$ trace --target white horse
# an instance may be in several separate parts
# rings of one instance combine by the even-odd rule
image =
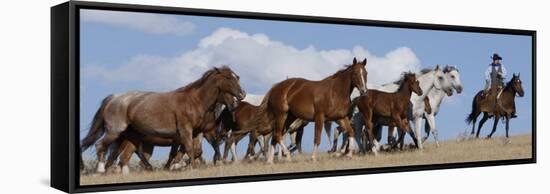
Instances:
[[[429,138],[430,128],[433,135],[436,146],[439,146],[438,136],[438,132],[435,123],[435,117],[438,112],[443,99],[446,95],[444,91],[438,89],[434,89],[429,92],[427,96],[426,96],[429,100],[432,112],[429,114],[424,112],[425,126],[425,131],[426,135],[422,139],[421,141],[424,142]],[[460,77],[459,70],[454,66],[448,66],[448,65],[444,67],[443,71],[451,83],[452,86],[456,91],[459,95],[462,92],[463,88]]]

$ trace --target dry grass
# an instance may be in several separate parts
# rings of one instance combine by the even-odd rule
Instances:
[[[417,150],[388,153],[381,153],[377,156],[369,155],[354,156],[353,158],[336,157],[325,153],[319,155],[316,162],[312,161],[309,154],[305,154],[294,156],[290,162],[278,161],[272,165],[268,165],[263,161],[243,162],[236,164],[214,165],[210,163],[194,169],[186,169],[182,171],[174,172],[163,171],[145,172],[136,172],[135,170],[129,175],[123,175],[112,173],[104,175],[84,174],[80,176],[81,184],[86,185],[164,180],[192,179],[197,178],[264,174],[317,171],[343,169],[367,168],[429,164],[451,163],[477,161],[516,159],[531,158],[532,154],[531,145],[531,135],[523,135],[519,136],[511,137],[511,142],[507,143],[503,138],[495,138],[490,140],[480,139],[461,141],[452,141],[442,142],[440,147],[436,147],[432,144],[427,144],[422,152]]]

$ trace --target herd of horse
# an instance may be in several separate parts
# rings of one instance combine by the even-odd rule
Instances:
[[[246,93],[241,87],[238,75],[226,66],[211,68],[198,79],[188,85],[169,92],[149,92],[135,91],[110,95],[104,99],[94,116],[88,133],[80,144],[80,168],[84,169],[82,153],[94,144],[97,157],[96,173],[103,173],[118,160],[118,166],[124,174],[129,173],[128,163],[135,152],[145,170],[154,169],[149,162],[155,146],[170,147],[170,153],[164,168],[173,170],[182,168],[186,164],[193,167],[202,161],[202,139],[206,140],[214,150],[213,162],[227,161],[230,152],[233,163],[239,161],[236,149],[238,142],[248,135],[249,141],[245,159],[257,159],[263,156],[268,164],[273,164],[277,145],[280,160],[291,160],[291,151],[302,151],[301,145],[304,128],[310,122],[314,122],[314,142],[311,158],[316,161],[323,127],[330,140],[332,132],[332,122],[338,123],[332,138],[329,152],[350,157],[355,153],[371,152],[375,155],[380,151],[381,131],[384,126],[388,126],[388,144],[393,149],[403,149],[405,137],[408,133],[417,148],[421,149],[431,133],[439,147],[435,118],[444,97],[453,95],[453,90],[460,94],[463,89],[458,68],[454,66],[437,67],[423,70],[418,73],[404,72],[398,81],[380,86],[367,86],[367,59],[359,61],[354,58],[352,64],[317,82],[301,78],[289,78],[273,85],[263,98],[260,104],[255,105],[245,101]],[[515,95],[524,96],[519,75],[515,75],[501,90],[495,86],[487,96],[475,95],[471,112],[466,121],[474,123],[472,130],[473,135],[477,116],[483,113],[476,136],[484,123],[494,116],[494,126],[489,138],[494,134],[498,120],[506,119],[506,138],[509,130],[508,124],[515,107]],[[425,136],[421,137],[420,127],[425,120]],[[289,136],[292,143],[287,147],[284,140]],[[219,149],[223,143],[224,147],[223,157]],[[343,142],[337,145],[341,133]],[[261,150],[255,151],[258,143]]]

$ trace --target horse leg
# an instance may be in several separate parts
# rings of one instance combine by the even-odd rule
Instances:
[[[496,127],[497,129],[498,122],[500,118],[500,115],[496,114],[495,113],[493,127],[491,133],[487,136],[487,140],[488,138],[489,140],[496,131]]]
[[[271,146],[269,147],[268,154],[267,163],[269,164],[273,164],[274,155],[275,147],[278,144],[283,141],[282,137],[284,130],[286,118],[287,117],[286,113],[282,113],[275,116],[275,129],[273,132],[271,140]],[[279,146],[283,147],[285,145],[283,144]]]
[[[116,132],[112,132],[108,130],[105,132],[107,132],[102,139],[95,144],[98,160],[97,169],[95,170],[99,173],[105,173],[105,154],[108,147],[118,138],[120,133]],[[114,130],[117,131],[124,131],[122,130]]]
[[[195,167],[195,160],[193,136],[193,131],[191,126],[189,126],[188,122],[181,122],[177,129],[178,129],[179,138],[177,138],[179,144],[184,152],[177,152],[174,162],[176,164],[180,162],[183,156],[183,153],[186,153],[189,158],[189,161],[191,161],[191,168]],[[170,168],[171,169],[177,165],[172,165]]]
[[[478,117],[480,113],[479,112],[475,112],[477,113],[474,113],[474,116],[472,120],[472,130],[470,135],[474,136],[472,135],[474,135],[476,120],[477,122],[477,117]],[[484,113],[484,118],[486,114],[487,113]],[[480,126],[482,122],[480,120]],[[478,128],[478,132],[477,134],[479,134],[479,130]],[[476,138],[478,138],[478,135],[476,135]],[[479,129],[480,127],[478,126]],[[483,121],[483,118],[482,119]]]
[[[478,129],[476,134],[476,138],[479,138],[480,131],[484,124],[488,119],[489,117],[487,113],[484,113],[484,114],[478,125]]]
[[[365,111],[363,114],[363,119],[367,128],[368,139],[370,148],[374,155],[377,155],[378,153],[375,147],[377,147],[374,145],[378,144],[374,137],[374,125],[372,121],[372,111]]]
[[[123,148],[124,148],[121,152],[119,162],[119,166],[120,166],[122,170],[122,174],[125,175],[130,174],[128,165],[132,155],[137,149],[135,145],[134,144],[127,141]]]
[[[332,141],[331,145],[332,145],[331,149],[329,149],[328,153],[332,153],[337,151],[338,149],[337,142],[338,144],[339,130],[337,126],[334,130],[334,132],[331,140],[329,141]]]
[[[355,133],[351,126],[350,121],[348,117],[345,117],[337,121],[337,123],[344,128],[345,132],[346,135],[347,133],[348,139],[348,148],[347,155],[348,157],[352,157],[353,151],[357,151],[357,143],[355,139]]]
[[[429,125],[426,117],[424,117],[424,125],[425,135],[426,136],[422,137],[422,141],[423,143],[426,142],[430,135],[431,131],[431,129]]]
[[[327,136],[327,139],[329,143],[328,147],[331,148],[333,147],[332,144],[334,142],[330,141],[331,137],[332,123],[331,121],[325,121],[324,126],[325,132]]]
[[[421,133],[421,123],[423,119],[422,115],[417,117],[415,117],[414,120],[415,127],[416,139],[418,140],[417,145],[418,149],[423,149]]]
[[[249,142],[247,147],[247,151],[245,157],[246,158],[249,160],[253,160],[255,156],[255,148],[257,141],[257,135],[255,130],[254,130],[249,133]]]
[[[111,150],[105,166],[106,169],[109,169],[116,161],[124,147],[126,143],[130,143],[124,138],[118,138],[116,141],[116,143],[112,144],[110,148]]]
[[[222,159],[223,162],[228,162],[227,157],[228,159],[228,155],[232,145],[233,145],[235,140],[234,139],[234,134],[231,134],[227,139],[224,145],[224,151]]]
[[[506,138],[509,139],[509,127],[510,115],[506,115],[505,117],[506,121]]]
[[[152,165],[149,162],[150,159],[153,153],[154,147],[154,145],[146,143],[143,143],[141,146],[141,155],[142,153],[141,163],[146,170],[148,171],[152,171],[153,169]]]
[[[314,145],[313,149],[312,156],[311,155],[313,161],[316,161],[316,153],[318,148],[320,144],[321,138],[321,133],[323,126],[325,120],[324,115],[320,114],[316,114],[318,115],[315,115],[315,120],[314,139]]]
[[[302,149],[302,141],[304,129],[304,127],[307,125],[305,124],[301,126],[297,129],[296,134],[296,146],[299,154],[301,154],[303,150]]]
[[[239,161],[238,154],[237,156],[236,148],[238,144],[239,141],[243,138],[244,138],[245,134],[238,134],[235,138],[230,147],[232,156],[232,162],[234,163],[238,163]]]
[[[435,116],[433,114],[429,114],[426,118],[427,124],[424,125],[430,125],[428,126],[424,126],[428,128],[427,129],[426,133],[427,133],[426,137],[428,137],[428,134],[430,130],[433,135],[435,143],[436,143],[436,147],[439,147],[438,134],[438,130],[436,126],[435,120]]]
[[[177,138],[173,140],[173,143],[170,149],[169,156],[166,163],[164,167],[165,170],[169,170],[171,167],[172,163],[174,159],[178,153],[179,144],[176,142],[179,142],[178,138]]]

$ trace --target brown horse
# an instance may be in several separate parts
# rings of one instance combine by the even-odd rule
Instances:
[[[479,123],[478,129],[476,134],[476,138],[479,138],[480,130],[485,122],[491,117],[491,114],[494,115],[494,124],[491,132],[487,138],[491,138],[495,131],[499,120],[502,116],[506,121],[506,137],[509,138],[509,121],[511,118],[511,114],[516,111],[515,106],[515,97],[517,93],[521,97],[525,96],[524,95],[524,91],[522,86],[522,82],[519,74],[517,75],[513,74],[511,81],[509,81],[501,91],[497,91],[497,87],[492,87],[488,95],[482,97],[482,91],[478,92],[474,98],[472,105],[472,110],[466,119],[466,121],[468,124],[472,123],[472,128],[471,135],[474,135],[475,124],[478,117],[480,113],[484,113],[482,118]]]
[[[220,68],[213,68],[205,72],[201,78],[186,86],[170,92],[159,93],[153,92],[130,92],[108,97],[113,99],[102,105],[96,113],[92,122],[92,126],[87,135],[81,142],[81,151],[84,151],[97,141],[95,145],[98,159],[97,172],[101,173],[105,172],[105,153],[107,149],[121,134],[129,128],[141,134],[148,136],[167,137],[174,138],[178,143],[188,154],[191,160],[194,161],[193,146],[193,138],[194,130],[200,127],[201,122],[207,112],[214,109],[221,94],[229,93],[241,101],[246,95],[239,85],[239,78],[229,67],[222,67]]]
[[[389,93],[376,90],[368,90],[367,94],[357,97],[354,101],[362,115],[367,128],[368,142],[370,142],[370,146],[374,154],[377,154],[377,142],[374,137],[374,122],[382,120],[385,120],[384,124],[392,126],[397,126],[403,129],[407,132],[412,132],[408,123],[407,115],[408,113],[410,99],[413,91],[419,96],[423,93],[421,89],[414,73],[405,73],[400,81],[399,88],[395,93]],[[399,138],[398,142],[402,143],[404,139],[404,133]],[[413,136],[413,141],[417,144],[417,139]]]
[[[109,168],[120,154],[119,166],[122,168],[123,175],[129,173],[128,164],[134,151],[141,160],[141,163],[146,170],[152,170],[152,165],[148,162],[154,150],[154,146],[171,147],[175,144],[179,144],[172,138],[149,136],[144,136],[133,130],[125,130],[117,140],[117,146],[110,146],[110,154],[106,164],[106,168]],[[199,131],[199,134],[194,134],[194,146],[195,158],[196,158],[203,162],[201,141],[203,136],[212,146],[215,152],[213,160],[215,164],[220,157],[219,146],[221,142],[221,138],[218,134],[218,130],[217,129],[220,123],[219,116],[221,111],[225,104],[229,104],[226,109],[230,110],[234,110],[238,102],[233,96],[225,92],[224,95],[219,96],[218,104],[214,110],[207,113],[206,114],[199,129],[195,129],[195,131]],[[179,158],[175,155],[175,150],[172,148],[170,156],[164,168],[168,169],[174,157]]]
[[[226,109],[223,110],[220,116],[221,122],[221,133],[227,133],[227,139],[225,143],[225,147],[222,161],[227,161],[228,156],[228,152],[231,151],[232,157],[232,162],[238,162],[238,157],[236,151],[236,147],[239,141],[247,135],[249,135],[249,143],[245,158],[251,158],[255,156],[254,148],[257,142],[257,138],[261,135],[262,136],[267,136],[272,131],[270,127],[263,130],[259,131],[255,127],[254,119],[259,110],[259,106],[256,106],[244,101],[243,101],[238,104],[234,111]]]
[[[273,158],[275,146],[279,144],[288,161],[290,158],[290,154],[283,142],[282,136],[285,132],[285,126],[295,118],[315,122],[315,128],[314,147],[312,157],[315,160],[317,150],[320,143],[320,137],[322,128],[325,121],[335,121],[344,128],[355,143],[354,137],[347,114],[350,103],[350,95],[354,87],[358,89],[362,94],[366,92],[367,72],[365,68],[367,61],[359,62],[354,58],[353,64],[320,81],[312,81],[301,78],[290,78],[276,84],[270,89],[262,101],[258,115],[261,118],[260,123],[268,122],[273,124],[274,128],[270,147],[268,152],[267,163],[273,163]],[[349,157],[352,152],[348,152]]]

